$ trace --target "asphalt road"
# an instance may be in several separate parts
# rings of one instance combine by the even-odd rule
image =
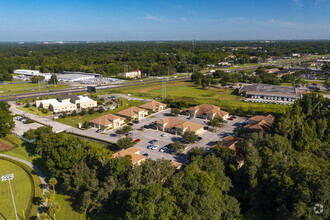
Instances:
[[[86,88],[67,88],[69,89],[57,90],[52,92],[46,91],[45,92],[27,93],[19,95],[4,96],[0,96],[0,100],[5,101],[15,101],[28,98],[32,98],[39,97],[55,95],[65,94],[69,92],[71,93],[86,92]],[[162,79],[154,81],[145,81],[137,82],[135,81],[129,84],[119,85],[108,85],[96,86],[96,89],[99,90],[110,89],[115,88],[119,88],[132,87],[136,86],[152,84],[161,83]],[[179,81],[183,80],[190,79],[189,75],[188,77],[184,77],[169,79],[166,81]]]

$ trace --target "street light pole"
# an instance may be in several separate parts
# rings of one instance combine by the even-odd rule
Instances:
[[[12,180],[14,178],[14,174],[7,174],[1,177],[2,181],[6,181],[8,180],[10,188],[12,198],[15,212],[16,220],[18,220],[17,212],[15,203],[13,194],[11,185],[10,180]]]

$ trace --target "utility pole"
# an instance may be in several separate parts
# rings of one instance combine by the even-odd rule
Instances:
[[[15,203],[13,194],[11,185],[10,180],[12,180],[14,178],[14,174],[7,174],[1,177],[2,182],[3,181],[7,181],[8,180],[10,188],[12,199],[14,207],[15,212],[16,220],[18,220],[18,217]]]

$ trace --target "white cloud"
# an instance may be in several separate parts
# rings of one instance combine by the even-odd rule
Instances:
[[[304,7],[304,3],[303,5],[302,0],[292,0],[293,4],[298,7]]]
[[[144,17],[146,20],[150,20],[163,22],[166,20],[164,18],[153,16],[149,14],[146,14],[148,15]]]

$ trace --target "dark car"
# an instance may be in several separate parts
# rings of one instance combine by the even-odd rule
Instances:
[[[144,153],[143,156],[148,157],[150,155],[148,153]]]
[[[133,126],[133,123],[127,123],[127,125],[132,126]]]
[[[208,127],[206,126],[205,125],[204,130],[208,130]]]
[[[151,126],[147,125],[142,126],[147,129],[150,128],[150,127]]]
[[[134,121],[134,123],[139,124],[140,122],[141,121],[138,120]]]

